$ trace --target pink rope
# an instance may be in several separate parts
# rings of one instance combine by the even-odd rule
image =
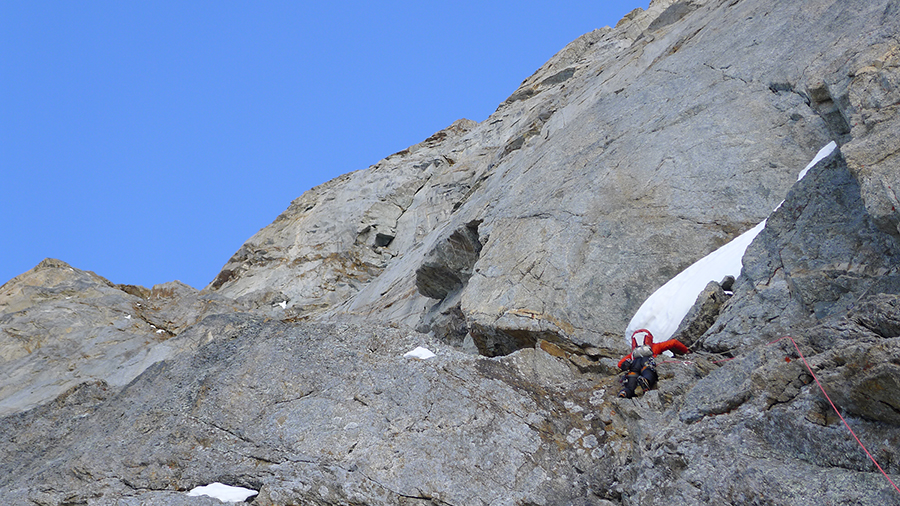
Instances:
[[[787,336],[768,344],[772,344],[786,338],[791,340],[801,359],[823,394],[826,398],[835,412],[840,418],[846,427],[853,436],[856,441],[865,452],[866,454],[897,492],[900,493],[900,488],[893,482],[889,476],[881,467],[875,459],[866,448],[838,410],[826,392],[803,355],[798,346],[791,336]]]
[[[769,346],[788,338],[793,344],[798,354],[812,377],[829,403],[856,441],[866,454],[897,492],[900,493],[900,488],[894,483],[886,472],[882,468],[860,440],[839,411],[826,392],[803,355],[794,339],[790,336],[783,337],[765,344]],[[660,363],[678,363],[686,365],[694,362],[688,361],[663,361]],[[716,363],[726,362],[734,359],[735,357],[730,358],[713,362]]]

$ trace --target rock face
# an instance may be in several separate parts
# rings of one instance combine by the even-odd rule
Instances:
[[[873,219],[866,211],[859,184],[851,175],[839,151],[821,162],[791,190],[784,202],[768,220],[765,228],[746,251],[742,274],[735,284],[735,291],[753,295],[732,300],[713,328],[702,339],[704,348],[714,351],[722,351],[744,345],[753,344],[753,340],[772,338],[791,333],[796,328],[805,328],[812,322],[845,314],[866,296],[884,293],[900,293],[900,254],[897,238],[878,229]]]
[[[893,0],[692,0],[657,0],[617,24],[577,38],[530,77],[483,123],[460,120],[415,146],[310,190],[239,249],[209,286],[199,292],[176,282],[147,288],[119,285],[51,259],[0,287],[0,501],[4,504],[219,504],[215,499],[186,495],[195,486],[217,482],[257,489],[253,504],[490,505],[895,504],[900,496],[843,425],[842,416],[895,484],[900,482],[900,221],[897,211],[900,4]],[[621,332],[645,298],[683,268],[767,217],[766,227],[747,250],[737,280],[712,279],[677,331],[694,353],[675,359],[658,357],[659,386],[635,399],[620,399],[616,363],[627,351]],[[797,182],[797,172],[832,139],[841,146]],[[418,345],[437,353],[427,361],[402,357]]]
[[[501,360],[487,360],[456,352],[409,330],[345,324],[289,324],[243,315],[210,317],[187,333],[213,331],[219,337],[196,352],[154,365],[113,398],[104,384],[84,384],[47,407],[3,419],[4,434],[22,434],[46,413],[66,410],[66,426],[56,427],[50,441],[20,441],[44,467],[17,467],[28,460],[5,453],[0,498],[52,503],[89,501],[95,496],[132,496],[142,501],[216,479],[262,491],[253,504],[396,504],[406,498],[413,504],[546,503],[561,500],[575,505],[591,486],[574,468],[588,469],[602,437],[601,422],[590,415],[591,381],[576,377],[566,365],[541,350],[529,350]],[[18,483],[48,479],[63,486],[41,493],[9,483],[14,475]],[[404,353],[422,344],[438,352],[437,357],[424,361],[401,357]],[[73,450],[81,456],[59,468],[56,458]]]
[[[115,387],[124,386],[150,365],[175,353],[196,347],[199,343],[186,341],[176,337],[186,328],[202,319],[205,315],[232,312],[239,306],[216,295],[200,295],[197,290],[178,282],[154,286],[151,290],[141,287],[116,285],[92,272],[78,270],[59,260],[47,259],[31,270],[0,286],[0,367],[4,373],[0,385],[0,416],[30,408],[53,399],[70,388],[85,381],[102,380]]]
[[[866,204],[884,230],[894,225],[884,203],[891,200],[891,143],[878,141],[881,129],[893,133],[895,93],[892,41],[897,28],[890,2],[766,4],[747,2],[653,2],[648,11],[635,13],[615,28],[592,31],[571,44],[530,77],[482,124],[460,121],[421,144],[389,157],[369,169],[334,180],[303,195],[281,217],[246,243],[207,290],[271,303],[273,290],[285,293],[293,317],[353,315],[428,327],[431,313],[457,313],[483,354],[503,354],[548,338],[569,347],[617,349],[626,321],[649,294],[681,269],[765,218],[784,196],[799,171],[818,149],[834,139],[846,142],[849,166],[859,175]],[[430,286],[427,273],[435,274],[434,257],[465,256],[464,264],[442,266],[440,289]],[[473,232],[481,246],[451,239]]]

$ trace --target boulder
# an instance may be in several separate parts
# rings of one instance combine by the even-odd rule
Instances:
[[[690,348],[697,342],[705,332],[711,328],[718,318],[723,306],[730,298],[730,291],[735,279],[729,275],[722,283],[710,281],[697,297],[695,302],[675,331],[673,338],[678,340]]]

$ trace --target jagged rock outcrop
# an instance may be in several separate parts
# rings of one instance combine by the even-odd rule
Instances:
[[[416,287],[419,293],[430,298],[442,300],[452,293],[461,290],[473,273],[472,269],[477,261],[482,247],[477,230],[480,223],[476,221],[452,232],[446,240],[439,243],[425,255],[424,262],[416,271]]]
[[[697,297],[694,304],[684,317],[672,337],[690,348],[694,347],[704,333],[712,327],[719,318],[723,306],[730,298],[734,280],[733,276],[729,276],[722,283],[710,281]]]
[[[744,270],[718,322],[702,338],[698,349],[723,353],[718,360],[704,357],[682,364],[700,379],[672,397],[672,409],[656,420],[658,432],[639,455],[665,469],[675,469],[675,477],[661,478],[658,469],[634,467],[634,482],[644,484],[662,478],[674,504],[775,502],[787,504],[802,496],[802,502],[892,503],[898,497],[843,426],[804,365],[808,362],[830,396],[852,420],[853,429],[883,462],[896,462],[900,398],[896,393],[898,342],[895,331],[898,278],[883,266],[897,264],[898,244],[893,236],[878,229],[864,207],[859,190],[839,152],[818,164],[791,192],[744,257]],[[635,503],[660,504],[656,491],[637,484],[632,497]],[[707,466],[700,455],[728,453],[728,469]],[[661,396],[679,387],[660,387]],[[822,466],[815,476],[808,474],[810,467]],[[656,414],[651,412],[641,423],[650,422]],[[717,434],[701,438],[703,432]],[[896,475],[898,469],[884,469]]]
[[[343,304],[365,286],[381,286],[385,289],[382,273],[388,265],[403,262],[403,258],[430,245],[426,236],[439,223],[443,223],[466,193],[465,183],[473,178],[473,166],[457,163],[458,153],[466,147],[454,144],[476,124],[467,120],[460,120],[417,145],[390,156],[366,170],[350,173],[312,189],[297,199],[269,226],[260,231],[239,249],[205,291],[218,293],[265,308],[282,303],[288,318],[303,318]],[[415,285],[404,286],[407,298],[415,293]],[[411,305],[421,308],[422,297]],[[393,310],[384,317],[390,321]]]
[[[880,230],[866,210],[859,184],[851,174],[841,153],[836,152],[815,166],[789,193],[784,202],[771,216],[762,232],[745,252],[743,273],[735,284],[735,292],[747,292],[747,296],[732,300],[714,327],[701,339],[704,348],[719,352],[754,343],[761,339],[775,338],[809,326],[810,322],[844,314],[868,294],[900,293],[900,244],[897,237]]]
[[[50,401],[70,388],[85,381],[102,380],[117,388],[127,384],[150,365],[177,352],[196,347],[200,342],[188,342],[178,337],[182,330],[201,320],[205,315],[235,311],[240,306],[216,294],[202,295],[195,289],[178,282],[157,285],[149,290],[143,287],[116,285],[92,272],[76,269],[59,260],[46,259],[29,271],[0,286],[0,369],[3,373],[0,383],[0,417]]]
[[[894,504],[900,497],[844,426],[842,416],[895,483],[900,482],[900,236],[896,209],[900,8],[896,0],[808,0],[772,3],[761,0],[656,0],[611,28],[596,30],[571,43],[528,79],[483,123],[461,120],[419,144],[308,191],[236,252],[216,279],[200,293],[176,282],[147,288],[119,285],[51,259],[0,287],[0,434],[0,503],[18,505],[218,504],[214,499],[189,497],[188,489],[215,481],[257,489],[253,504],[487,504],[491,505]],[[634,399],[619,399],[616,361],[628,351],[621,333],[642,300],[680,270],[766,217],[766,226],[747,250],[737,280],[712,280],[676,333],[694,352],[679,358],[658,357],[659,386]],[[797,181],[797,171],[832,139],[841,146]],[[426,361],[402,356],[419,345],[438,353]]]

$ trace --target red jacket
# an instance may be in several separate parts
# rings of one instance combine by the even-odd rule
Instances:
[[[632,334],[632,352],[621,359],[618,364],[618,367],[621,368],[625,361],[632,359],[632,355],[634,351],[638,346],[637,340],[638,334],[643,334],[643,345],[650,347],[654,357],[665,351],[670,350],[676,353],[683,354],[690,353],[690,350],[682,343],[675,339],[670,339],[666,341],[658,343],[654,343],[652,334],[646,329],[639,329]]]

